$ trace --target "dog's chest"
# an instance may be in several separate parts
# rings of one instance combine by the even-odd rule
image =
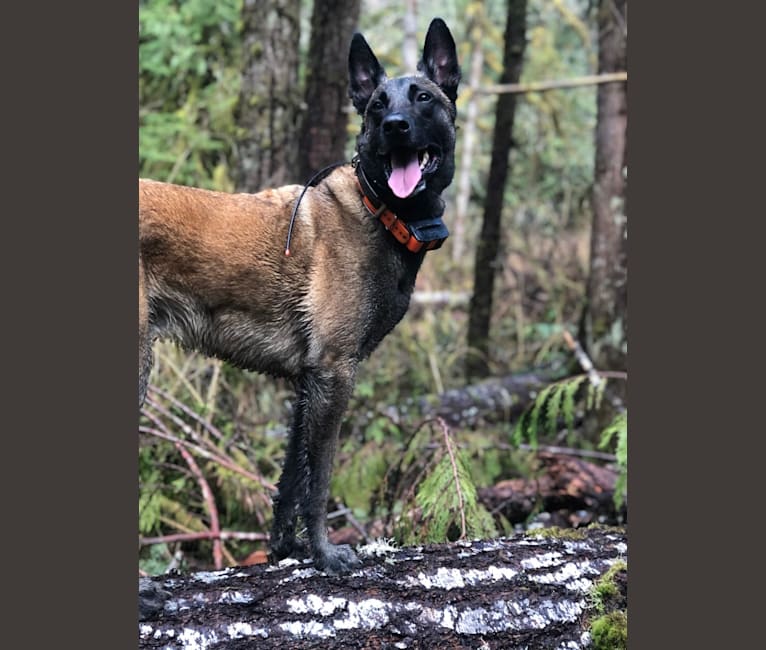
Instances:
[[[388,252],[377,257],[376,263],[370,270],[368,278],[367,307],[368,315],[360,347],[360,355],[363,359],[369,355],[403,318],[408,309],[417,273],[423,258],[422,254],[414,255],[408,252],[403,255],[398,251]]]

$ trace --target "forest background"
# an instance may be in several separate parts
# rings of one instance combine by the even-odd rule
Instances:
[[[441,250],[427,254],[409,313],[361,368],[334,467],[330,521],[335,542],[391,537],[399,544],[507,534],[533,525],[627,522],[627,144],[627,1],[615,0],[404,1],[360,0],[145,0],[139,3],[139,174],[143,177],[224,191],[251,191],[286,183],[302,183],[324,165],[352,158],[359,119],[346,96],[348,46],[352,32],[361,30],[390,76],[414,70],[430,18],[442,16],[456,39],[463,77],[458,96],[456,176],[446,193],[445,220],[452,234]],[[139,426],[139,510],[140,568],[149,575],[180,567],[216,567],[264,560],[274,492],[291,415],[291,386],[163,343],[157,346],[149,396]],[[491,489],[517,479],[539,482],[551,466],[541,462],[540,450],[594,462],[617,475],[609,508],[559,519],[540,492],[521,513],[503,508]],[[553,89],[534,86],[552,80]]]

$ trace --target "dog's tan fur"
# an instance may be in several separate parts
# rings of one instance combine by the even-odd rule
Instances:
[[[359,255],[360,250],[368,251],[378,229],[363,206],[351,166],[338,169],[320,186],[308,189],[300,205],[292,237],[290,257],[283,254],[289,218],[301,186],[294,185],[265,190],[257,194],[228,194],[140,179],[139,243],[139,328],[143,338],[140,362],[145,362],[153,333],[148,322],[149,313],[164,303],[166,312],[173,312],[166,326],[169,335],[190,348],[195,348],[249,369],[278,373],[274,363],[296,376],[305,364],[322,366],[355,347],[358,334],[348,330],[350,308],[349,297],[362,295],[361,280],[370,276],[370,267],[377,259],[374,249],[367,255]],[[298,311],[310,326],[309,355],[304,359],[294,316]],[[281,359],[272,359],[270,350]]]

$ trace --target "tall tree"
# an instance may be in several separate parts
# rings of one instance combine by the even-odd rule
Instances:
[[[415,72],[419,58],[417,28],[417,0],[405,0],[402,12],[402,58],[403,70],[408,73]]]
[[[297,181],[297,125],[302,98],[298,86],[298,70],[300,23],[300,0],[244,0],[242,10],[243,34],[243,59],[242,82],[237,112],[239,134],[236,145],[238,166],[236,183],[239,190],[253,192],[268,186]]]
[[[351,105],[348,96],[348,47],[359,17],[360,0],[327,0],[323,2],[314,2],[312,16],[305,100],[305,104],[308,108],[301,128],[299,165],[301,182],[305,182],[316,172],[328,165],[344,159],[348,135],[349,116],[346,108]]]
[[[625,369],[627,352],[627,214],[626,206],[627,168],[627,82],[600,84],[597,93],[597,124],[595,134],[595,163],[594,184],[591,197],[593,212],[590,252],[590,269],[586,292],[586,304],[581,322],[580,339],[597,367],[604,369]],[[600,0],[598,12],[599,73],[624,72],[627,68],[627,0]]]
[[[481,234],[477,243],[474,272],[474,289],[470,304],[467,344],[470,352],[466,364],[466,374],[468,379],[484,377],[489,373],[489,334],[497,256],[499,251],[501,214],[506,183],[509,171],[509,154],[512,144],[512,136],[516,104],[516,94],[507,93],[498,95],[496,108],[491,159]],[[518,83],[520,79],[526,42],[526,0],[509,0],[504,39],[503,70],[500,80],[502,84]]]
[[[460,164],[455,204],[455,210],[452,226],[451,240],[453,261],[457,262],[463,259],[465,247],[465,228],[471,191],[471,172],[474,162],[474,146],[478,129],[478,97],[477,90],[480,86],[484,66],[483,45],[486,23],[483,2],[471,2],[467,8],[468,21],[466,28],[467,41],[471,44],[470,54],[469,89],[467,96],[463,130],[460,142],[461,150]]]

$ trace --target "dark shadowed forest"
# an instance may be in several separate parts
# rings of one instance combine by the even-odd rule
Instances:
[[[438,15],[450,25],[463,75],[458,91],[456,173],[444,196],[449,237],[441,249],[426,254],[408,313],[359,370],[334,463],[329,519],[331,542],[358,545],[384,539],[397,546],[502,537],[533,529],[627,525],[627,0],[405,0],[398,2],[378,0],[142,0],[139,4],[139,176],[227,192],[250,192],[287,183],[304,184],[318,169],[353,157],[360,120],[348,97],[348,48],[353,32],[361,31],[390,75],[414,72],[429,22]],[[139,427],[139,567],[149,577],[171,570],[208,570],[266,562],[274,496],[292,412],[292,389],[285,381],[244,371],[167,343],[159,343]]]

